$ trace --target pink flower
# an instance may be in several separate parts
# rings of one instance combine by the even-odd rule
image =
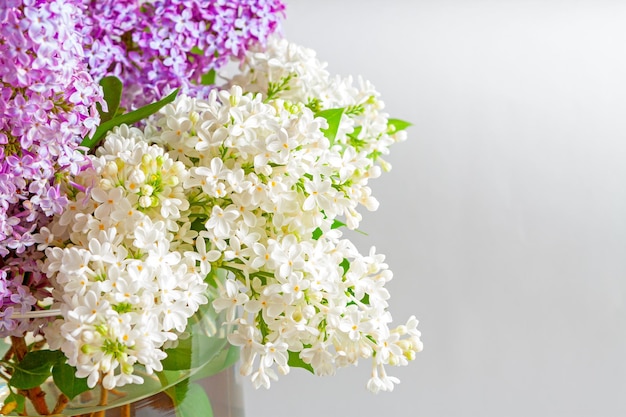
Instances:
[[[83,0],[38,0],[20,1],[4,1],[0,13],[0,80],[2,87],[0,94],[0,243],[0,271],[3,291],[0,310],[0,337],[35,329],[40,323],[10,320],[12,306],[19,306],[22,314],[39,308],[37,303],[50,295],[44,288],[51,287],[46,277],[39,272],[35,260],[40,254],[34,250],[35,240],[33,235],[49,222],[49,216],[62,211],[68,200],[60,185],[60,180],[84,162],[84,157],[76,151],[83,137],[92,131],[99,121],[95,104],[102,101],[102,89],[87,71],[87,61],[81,45],[83,28],[78,24],[83,21]]]
[[[201,84],[202,76],[211,70],[220,68],[233,57],[240,58],[253,45],[264,45],[268,37],[277,30],[285,8],[281,0],[242,0],[224,1],[180,0],[141,2],[130,0],[105,0],[90,3],[89,10],[91,24],[87,24],[84,29],[88,39],[85,44],[91,73],[96,79],[108,75],[115,75],[121,79],[125,87],[122,107],[136,108],[161,98],[176,88],[182,88],[183,92],[193,92],[195,96],[206,95],[212,87]]]

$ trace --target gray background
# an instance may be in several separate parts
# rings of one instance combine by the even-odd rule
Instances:
[[[371,184],[381,204],[378,212],[367,214],[361,226],[370,235],[354,237],[363,250],[374,244],[386,257],[396,277],[390,284],[392,312],[397,323],[414,314],[419,318],[425,349],[408,368],[389,368],[402,382],[393,393],[370,394],[365,387],[371,366],[365,361],[357,368],[343,369],[333,378],[318,378],[296,369],[266,390],[255,391],[247,381],[243,381],[247,417],[442,416],[622,416],[626,414],[626,131],[626,1],[435,1],[291,0],[284,32],[290,40],[314,48],[333,74],[362,74],[377,86],[390,114],[413,122],[408,141],[395,146],[389,159],[394,169]]]

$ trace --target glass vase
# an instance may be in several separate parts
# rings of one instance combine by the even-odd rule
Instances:
[[[174,403],[171,397],[163,391],[142,399],[129,403],[125,407],[117,407],[107,408],[101,416],[108,417],[124,417],[128,416],[139,417],[244,417],[243,392],[235,372],[235,367],[231,366],[217,374],[194,381],[208,396],[211,408],[207,409],[205,404],[199,403],[191,410],[182,411]],[[95,413],[93,417],[100,417]],[[91,417],[91,413],[86,415]]]
[[[185,332],[178,341],[176,346],[166,350],[168,356],[163,362],[164,369],[149,376],[139,365],[135,367],[135,373],[144,379],[143,384],[131,384],[106,391],[99,385],[72,398],[59,409],[59,401],[63,396],[50,377],[41,387],[49,413],[44,415],[65,416],[99,417],[243,417],[242,389],[235,376],[234,365],[239,355],[238,349],[229,344],[225,336],[232,331],[231,326],[224,324],[225,318],[223,314],[217,314],[208,303],[200,309],[190,320]],[[37,413],[27,398],[24,410],[13,410],[4,415],[23,415],[31,417],[39,417],[45,414]],[[0,380],[0,401],[4,402],[10,392],[4,380]],[[0,348],[0,355],[5,355],[11,345],[4,342]],[[6,370],[0,369],[7,376]]]

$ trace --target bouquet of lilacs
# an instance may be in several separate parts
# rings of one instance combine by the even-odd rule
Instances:
[[[255,387],[265,387],[295,366],[320,375],[328,375],[363,358],[372,360],[371,392],[390,391],[399,380],[386,374],[385,365],[406,365],[422,348],[416,318],[392,328],[385,285],[393,275],[375,249],[363,256],[340,230],[359,228],[362,207],[374,211],[378,205],[367,183],[390,167],[383,159],[392,144],[405,139],[408,123],[387,117],[377,91],[367,80],[331,76],[314,52],[275,35],[284,7],[279,1],[77,1],[0,0],[0,256],[0,336],[11,337],[0,374],[10,389],[1,413],[24,412],[27,397],[38,414],[60,413],[75,396],[99,386],[104,393],[129,385],[145,383],[145,374],[163,376],[190,337],[190,322],[208,307],[222,313],[229,329],[228,342],[240,351],[242,374],[250,377]],[[51,376],[61,393],[52,408],[46,403],[40,385]],[[222,66],[231,60],[240,63],[235,74],[216,76]]]

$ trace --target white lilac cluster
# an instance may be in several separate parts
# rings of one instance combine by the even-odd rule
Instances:
[[[41,234],[48,247],[46,272],[51,275],[62,316],[45,332],[53,348],[61,348],[81,376],[88,376],[91,387],[102,375],[105,388],[140,380],[132,373],[135,362],[145,365],[149,371],[160,369],[164,342],[175,339],[194,310],[206,300],[206,283],[218,286],[218,297],[210,297],[216,311],[225,311],[228,321],[237,325],[228,341],[241,348],[242,373],[249,376],[256,387],[266,386],[294,365],[308,367],[321,376],[366,357],[372,359],[372,376],[367,385],[371,391],[392,390],[397,379],[386,374],[385,365],[405,365],[423,348],[415,317],[393,329],[385,285],[393,276],[379,253],[360,254],[349,240],[343,239],[338,224],[355,230],[361,221],[360,206],[374,211],[378,205],[367,183],[379,175],[389,145],[404,138],[403,132],[395,132],[372,85],[361,80],[355,88],[350,79],[331,79],[310,50],[275,40],[266,53],[250,55],[238,85],[211,91],[207,99],[179,96],[141,130],[122,126],[108,137],[93,159],[94,168],[76,177],[77,187],[68,210]],[[224,280],[214,282],[216,269],[230,272]]]
[[[256,48],[248,52],[241,64],[240,70],[230,81],[232,85],[241,85],[249,92],[259,92],[266,97],[282,99],[304,104],[316,112],[330,109],[345,108],[341,116],[341,122],[334,144],[344,147],[344,157],[356,160],[369,159],[386,171],[392,167],[380,157],[389,153],[389,147],[394,143],[406,140],[406,131],[394,131],[395,127],[389,123],[388,115],[383,112],[384,102],[380,100],[380,94],[370,82],[361,78],[333,76],[326,70],[327,63],[319,60],[315,51],[290,42],[283,38],[271,37],[265,49]]]
[[[361,358],[372,358],[373,368],[368,388],[375,392],[393,389],[397,379],[386,375],[384,365],[404,365],[422,349],[416,318],[411,317],[405,325],[390,329],[391,315],[387,310],[389,294],[384,286],[392,277],[382,256],[373,251],[365,257],[334,227],[340,218],[351,229],[357,228],[360,220],[359,205],[375,211],[378,204],[367,185],[369,179],[380,175],[380,155],[387,153],[389,145],[404,138],[403,132],[391,132],[377,93],[369,83],[361,81],[357,89],[350,80],[330,79],[318,61],[309,59],[312,51],[280,41],[272,44],[266,53],[258,53],[248,60],[261,62],[258,67],[251,65],[229,90],[213,91],[206,101],[183,97],[163,110],[163,116],[150,128],[152,140],[166,148],[171,156],[187,166],[191,175],[186,184],[194,224],[203,227],[196,242],[197,259],[203,269],[222,268],[233,273],[222,285],[220,296],[212,303],[217,310],[227,310],[229,318],[239,325],[228,341],[242,348],[242,373],[250,376],[255,387],[268,387],[277,376],[275,368],[283,375],[289,371],[290,356],[295,356],[319,375],[333,374],[337,368],[356,363]],[[315,116],[341,106],[341,118],[335,135],[326,119]],[[268,74],[279,74],[265,83],[259,80]]]
[[[105,389],[132,383],[142,383],[142,378],[134,374],[134,364],[142,364],[148,374],[162,370],[161,360],[166,356],[162,348],[167,341],[176,340],[200,305],[208,302],[204,277],[196,267],[193,258],[184,255],[188,233],[184,232],[189,207],[182,184],[189,180],[188,172],[182,163],[173,161],[160,146],[148,144],[140,130],[123,126],[107,137],[105,142],[91,159],[93,168],[85,171],[76,177],[68,208],[40,233],[41,248],[49,245],[44,269],[54,286],[53,295],[62,316],[45,329],[45,336],[51,348],[63,350],[69,364],[76,367],[78,377],[88,377],[88,386],[93,387],[101,380]]]

